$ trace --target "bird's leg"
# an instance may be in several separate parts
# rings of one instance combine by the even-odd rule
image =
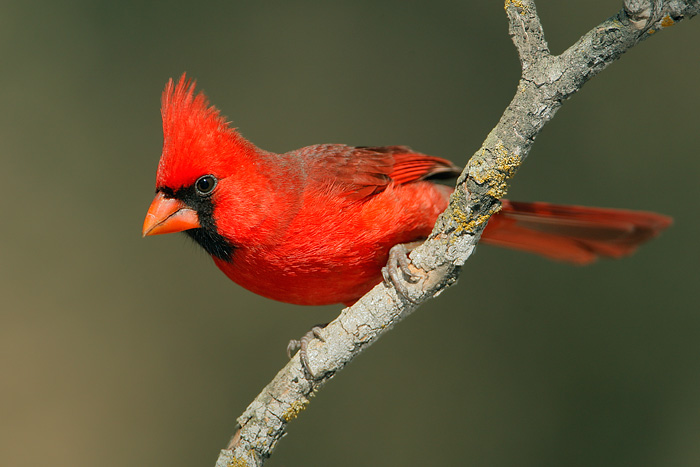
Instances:
[[[382,268],[382,274],[384,282],[387,286],[392,283],[398,294],[410,302],[415,303],[410,297],[408,288],[404,282],[414,283],[418,282],[421,277],[410,270],[410,260],[407,254],[423,242],[414,242],[406,244],[397,244],[390,249],[387,265]]]
[[[316,338],[324,342],[326,341],[319,332],[328,325],[328,323],[320,324],[314,326],[303,336],[299,340],[293,339],[289,341],[287,348],[287,354],[290,359],[294,351],[298,349],[301,363],[305,371],[314,379],[316,379],[316,377],[313,373],[310,368],[307,352],[307,348],[308,344],[312,339]]]

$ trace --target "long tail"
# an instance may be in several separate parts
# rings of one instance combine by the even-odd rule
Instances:
[[[614,209],[556,205],[547,203],[526,203],[503,200],[502,210],[491,218],[482,236],[482,243],[536,253],[549,258],[583,265],[593,262],[599,257],[618,258],[633,253],[639,245],[656,236],[673,222],[671,218],[657,213]]]

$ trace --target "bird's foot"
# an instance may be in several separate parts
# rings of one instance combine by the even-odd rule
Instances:
[[[406,282],[414,284],[420,280],[421,276],[412,271],[410,267],[411,262],[408,256],[408,253],[423,242],[416,242],[409,244],[397,244],[390,249],[387,265],[382,268],[382,275],[386,286],[393,285],[399,295],[412,303],[417,303],[411,298]]]
[[[321,330],[326,327],[328,323],[313,326],[307,333],[298,340],[294,339],[290,340],[287,347],[287,354],[290,359],[294,353],[298,348],[301,364],[305,371],[310,375],[312,379],[316,379],[316,377],[310,368],[307,351],[307,346],[312,339],[316,338],[325,343],[325,339],[321,336]]]

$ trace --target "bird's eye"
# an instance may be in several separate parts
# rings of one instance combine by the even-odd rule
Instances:
[[[217,179],[211,175],[206,175],[201,177],[196,181],[195,186],[196,190],[199,195],[207,195],[211,194],[217,183]]]

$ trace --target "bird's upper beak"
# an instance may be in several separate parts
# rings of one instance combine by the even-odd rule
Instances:
[[[155,197],[147,213],[143,226],[142,236],[172,233],[201,227],[197,213],[179,200],[165,197],[162,193],[158,193]]]

